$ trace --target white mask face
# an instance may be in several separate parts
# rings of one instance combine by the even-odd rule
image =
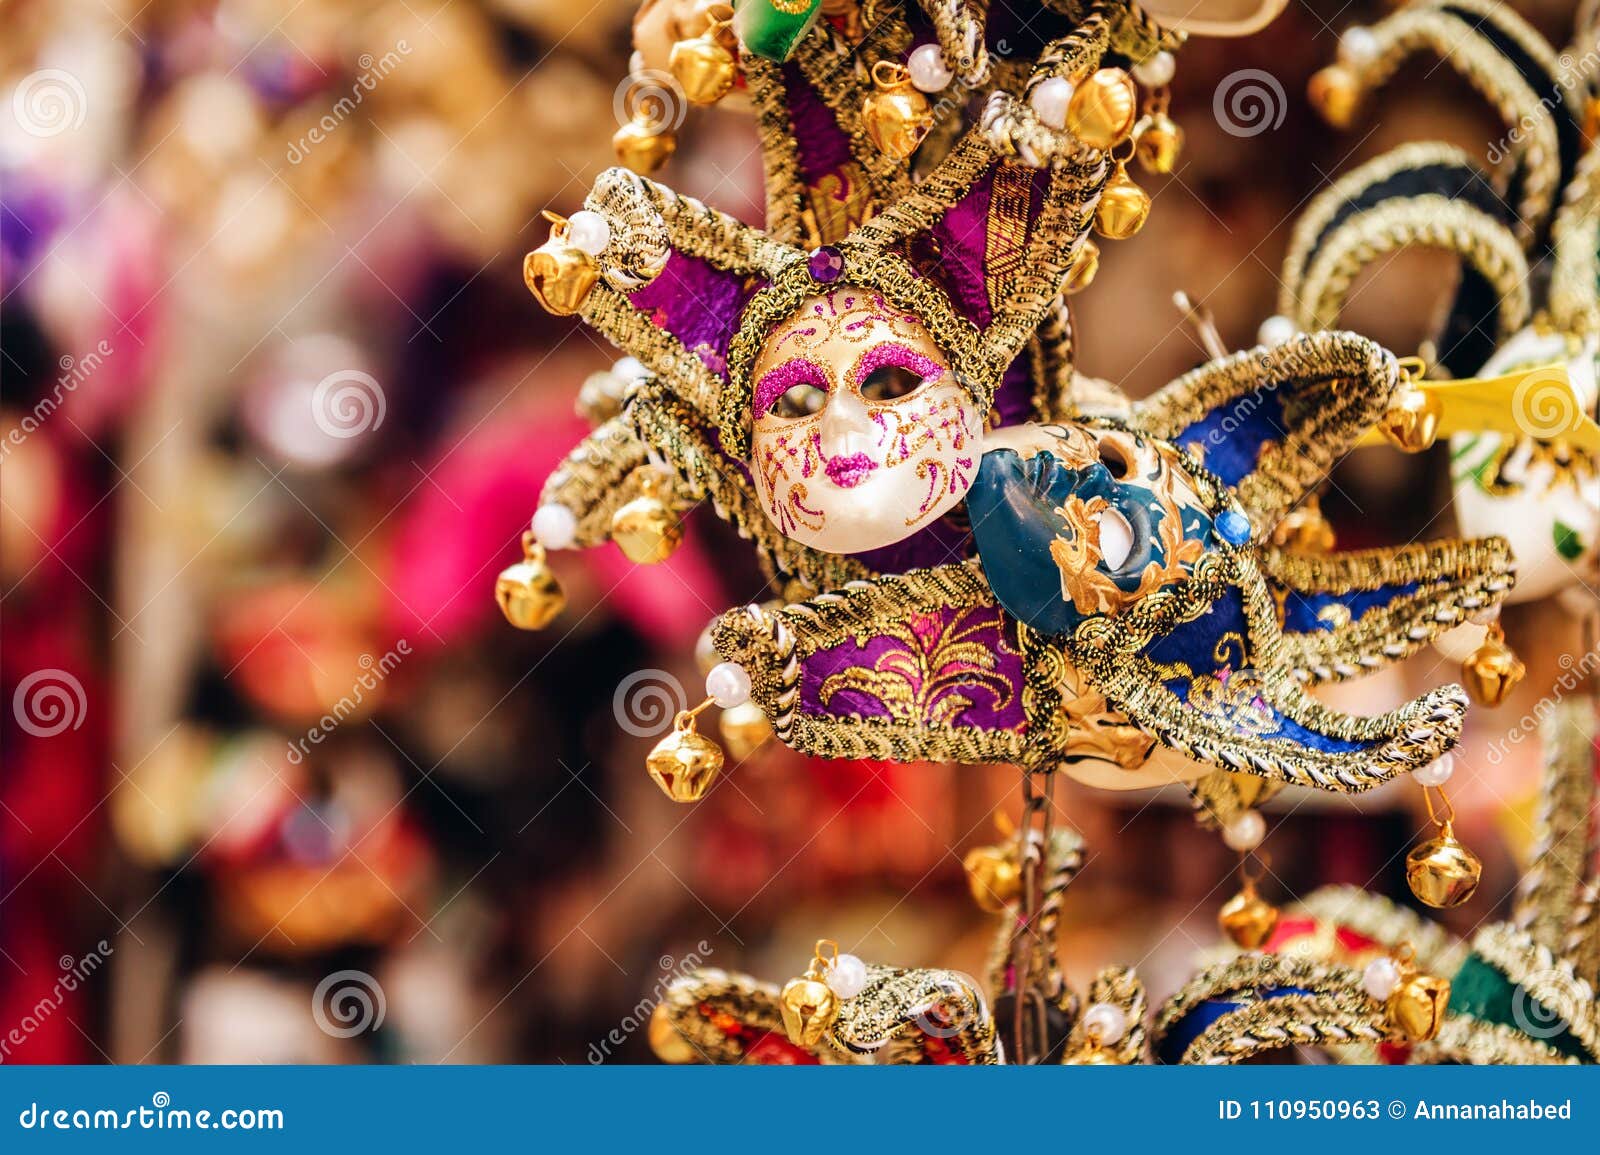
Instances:
[[[1600,574],[1600,482],[1594,458],[1558,440],[1540,440],[1533,436],[1513,440],[1498,433],[1459,434],[1451,441],[1452,467],[1458,523],[1465,536],[1501,535],[1508,540],[1517,563],[1517,582],[1508,600],[1516,602],[1537,600],[1575,588],[1584,596]],[[1592,415],[1596,401],[1596,363],[1600,348],[1595,338],[1587,338],[1575,357],[1564,337],[1527,330],[1513,337],[1479,372],[1483,378],[1566,360],[1570,382],[1581,405]],[[1542,401],[1537,389],[1529,399],[1530,434],[1550,433],[1565,424],[1571,405],[1548,396]],[[1548,430],[1536,425],[1548,419]]]
[[[937,519],[961,500],[971,483],[982,447],[983,415],[921,323],[870,290],[848,287],[806,300],[796,314],[771,334],[753,368],[752,471],[763,510],[784,535],[813,548],[837,554],[859,553],[896,543]]]

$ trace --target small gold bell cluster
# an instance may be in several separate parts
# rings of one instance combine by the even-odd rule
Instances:
[[[1022,872],[1015,843],[1010,844],[975,847],[964,856],[963,865],[970,893],[977,906],[987,913],[1000,914],[1022,899]]]
[[[529,530],[522,535],[523,559],[503,570],[497,578],[495,590],[496,601],[507,620],[518,629],[537,630],[545,628],[565,607],[566,597],[548,563],[544,547]]]
[[[696,717],[712,704],[713,700],[709,698],[694,708],[680,711],[675,717],[672,730],[655,745],[646,758],[646,768],[651,779],[674,801],[687,803],[697,801],[704,796],[722,770],[725,762],[723,751],[715,742],[699,733],[696,727]]]
[[[635,470],[630,478],[638,493],[615,510],[610,523],[610,536],[627,558],[637,564],[658,564],[668,559],[681,544],[683,531],[679,516],[668,500],[669,479],[662,470],[651,464]]]
[[[1308,83],[1307,95],[1315,110],[1331,127],[1343,131],[1353,125],[1362,107],[1364,91],[1362,76],[1379,58],[1382,48],[1373,31],[1362,26],[1350,26],[1341,34],[1337,61],[1313,74]]]
[[[1382,1006],[1388,1022],[1408,1043],[1426,1042],[1436,1037],[1448,1007],[1451,985],[1448,979],[1420,972],[1413,964],[1414,953],[1409,944],[1403,944],[1394,954],[1381,956],[1371,961],[1363,971],[1362,986],[1367,995]]]
[[[1239,947],[1246,950],[1257,950],[1268,941],[1279,921],[1280,911],[1276,906],[1260,897],[1257,888],[1258,878],[1241,862],[1242,883],[1240,890],[1223,905],[1218,914],[1218,926]]]
[[[1462,664],[1462,680],[1474,701],[1483,706],[1491,708],[1502,705],[1525,676],[1526,667],[1507,643],[1502,626],[1496,621],[1490,624],[1483,642]]]
[[[700,5],[690,19],[700,24],[700,31],[673,44],[668,59],[668,68],[678,91],[687,102],[702,107],[716,104],[734,90],[738,75],[738,42],[733,30],[733,9],[728,3]],[[613,148],[620,164],[644,176],[655,172],[677,151],[676,123],[680,118],[676,92],[665,90],[639,75],[629,93],[633,114],[612,136]]]
[[[933,112],[927,96],[915,86],[909,69],[895,62],[879,60],[871,68],[874,91],[865,98],[860,114],[863,129],[876,147],[890,157],[901,160],[909,158],[921,144],[933,127]]]
[[[1420,902],[1435,908],[1449,908],[1461,905],[1470,900],[1478,887],[1482,871],[1481,860],[1456,838],[1453,827],[1454,812],[1443,790],[1454,769],[1454,757],[1448,754],[1412,774],[1422,787],[1430,819],[1436,826],[1435,834],[1414,847],[1406,858],[1406,875],[1409,887]],[[1435,793],[1439,800],[1437,810],[1434,801]]]
[[[824,939],[817,942],[812,960],[803,975],[787,982],[780,992],[779,1009],[785,1032],[790,1042],[797,1047],[813,1048],[820,1043],[836,1021],[842,1001],[855,997],[866,985],[868,976],[865,964],[854,955],[840,953],[837,943]]]

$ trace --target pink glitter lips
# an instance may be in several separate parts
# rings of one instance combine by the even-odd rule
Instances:
[[[862,482],[878,466],[864,453],[858,452],[847,456],[833,456],[828,459],[825,466],[825,473],[834,484],[845,489],[853,488]]]

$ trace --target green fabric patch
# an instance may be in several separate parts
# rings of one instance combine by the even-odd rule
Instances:
[[[1562,558],[1568,561],[1574,561],[1580,557],[1583,551],[1584,544],[1576,529],[1556,519],[1552,530],[1555,549]]]
[[[788,60],[800,40],[813,26],[821,10],[822,0],[812,0],[797,12],[785,12],[771,0],[736,0],[734,29],[743,47],[754,54],[778,63]],[[802,7],[796,0],[784,0],[783,8]]]
[[[1594,1059],[1564,1024],[1564,1020],[1507,978],[1505,974],[1475,953],[1469,954],[1452,980],[1448,1013],[1468,1015],[1481,1021],[1504,1025],[1536,1039],[1562,1054],[1592,1063]]]

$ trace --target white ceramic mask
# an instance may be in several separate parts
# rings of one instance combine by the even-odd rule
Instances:
[[[1508,540],[1517,563],[1517,581],[1509,601],[1533,601],[1576,587],[1592,602],[1586,587],[1594,585],[1600,554],[1600,479],[1594,459],[1559,441],[1537,440],[1540,429],[1533,427],[1529,437],[1512,440],[1497,433],[1463,434],[1451,439],[1452,475],[1459,526],[1466,536],[1500,535]],[[1525,330],[1514,337],[1486,363],[1479,376],[1487,377],[1566,360],[1572,389],[1591,414],[1596,404],[1596,361],[1600,340],[1590,337],[1575,350],[1566,336]],[[1569,403],[1541,404],[1537,394],[1529,399],[1530,423],[1548,416],[1554,429],[1568,421]]]
[[[853,554],[894,544],[937,519],[961,500],[972,482],[981,452],[984,416],[922,324],[869,289],[846,287],[804,301],[797,313],[772,333],[753,367],[752,473],[763,510],[784,535],[830,554]]]

